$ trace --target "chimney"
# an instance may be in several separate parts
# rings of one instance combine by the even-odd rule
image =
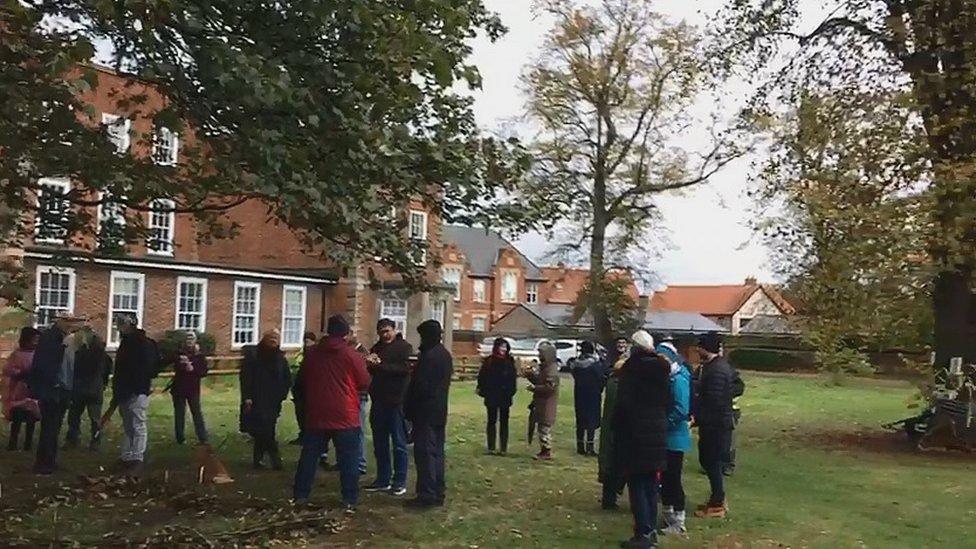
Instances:
[[[748,286],[754,286],[758,285],[758,283],[756,277],[752,276],[745,278],[745,285]]]
[[[649,308],[649,304],[650,296],[646,294],[641,294],[643,295],[639,295],[638,304],[639,310],[646,312]]]

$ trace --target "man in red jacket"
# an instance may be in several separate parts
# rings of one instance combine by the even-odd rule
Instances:
[[[303,365],[305,404],[305,431],[302,450],[295,477],[293,495],[296,503],[306,502],[310,494],[320,456],[325,450],[327,441],[331,439],[335,445],[340,473],[341,491],[346,512],[353,512],[358,499],[359,459],[361,454],[359,393],[369,388],[370,380],[364,358],[348,344],[349,325],[340,314],[328,319],[327,337],[306,352]]]

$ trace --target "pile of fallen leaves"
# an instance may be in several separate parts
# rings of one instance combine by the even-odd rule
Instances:
[[[59,485],[54,493],[15,508],[4,508],[6,527],[0,526],[6,545],[26,547],[44,546],[157,547],[191,546],[200,547],[256,547],[281,543],[294,544],[320,536],[338,533],[344,526],[344,521],[323,509],[311,507],[294,507],[279,501],[273,502],[241,492],[216,494],[195,486],[188,488],[186,484],[172,481],[166,476],[141,480],[110,476],[80,476],[75,483]],[[65,509],[84,507],[86,513],[117,513],[117,517],[110,522],[112,530],[95,539],[73,539],[68,535],[59,534],[58,517]],[[29,521],[32,515],[53,511],[54,521],[47,536],[26,536],[14,531],[14,527]],[[187,524],[174,524],[170,520],[147,535],[144,528],[138,534],[140,519],[154,512],[184,517]],[[222,531],[202,530],[189,525],[209,517],[218,517],[218,524],[233,525]]]

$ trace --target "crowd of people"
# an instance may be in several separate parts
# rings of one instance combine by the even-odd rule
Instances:
[[[377,341],[369,350],[354,338],[347,321],[339,315],[329,318],[323,338],[307,332],[302,350],[291,364],[280,346],[280,333],[268,330],[256,346],[245,348],[240,375],[240,431],[249,434],[253,444],[253,468],[283,469],[276,432],[284,401],[292,394],[302,450],[294,476],[293,499],[298,505],[308,500],[318,468],[338,469],[343,505],[351,513],[358,504],[361,478],[366,472],[364,426],[369,418],[376,469],[375,478],[361,489],[398,496],[406,495],[411,442],[416,473],[415,497],[405,503],[418,509],[442,506],[445,501],[445,439],[453,361],[442,341],[442,325],[432,320],[419,324],[420,348],[414,365],[414,351],[390,319],[381,319],[376,325]],[[685,455],[692,447],[691,427],[697,427],[699,461],[710,482],[711,495],[694,513],[698,518],[724,517],[728,508],[724,477],[732,472],[733,432],[739,418],[735,400],[745,390],[740,378],[722,354],[721,337],[712,333],[678,343],[666,336],[655,338],[641,329],[628,338],[619,338],[607,357],[590,341],[580,345],[580,355],[567,363],[573,378],[577,454],[598,457],[603,509],[615,510],[626,486],[635,528],[625,547],[655,547],[659,534],[685,534],[686,500],[682,479]],[[173,400],[175,442],[185,444],[186,408],[190,410],[198,444],[210,443],[201,400],[201,380],[208,374],[208,363],[193,332],[188,332],[176,350],[165,357],[130,315],[117,318],[119,345],[113,360],[85,319],[62,315],[44,331],[25,327],[2,372],[6,379],[2,413],[11,424],[8,451],[31,451],[36,423],[40,425],[33,472],[47,476],[57,469],[60,433],[66,414],[69,424],[63,447],[71,449],[80,445],[82,415],[89,417],[89,449],[98,450],[104,426],[118,410],[123,431],[117,471],[136,477],[142,476],[148,445],[147,409],[154,379],[164,367],[173,369],[173,380],[166,388]],[[478,371],[477,392],[486,406],[486,452],[505,456],[509,445],[509,419],[520,376],[525,378],[530,393],[528,443],[538,436],[537,461],[553,460],[553,432],[559,401],[560,375],[555,346],[543,342],[533,366],[522,369],[512,356],[509,341],[499,337]],[[103,394],[111,378],[109,408],[103,413]],[[328,447],[333,447],[337,465],[329,466]]]

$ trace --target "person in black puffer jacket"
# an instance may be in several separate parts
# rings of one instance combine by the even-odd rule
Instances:
[[[613,421],[616,450],[624,467],[634,519],[634,536],[622,545],[626,547],[656,547],[656,539],[658,475],[666,466],[666,442],[668,426],[667,415],[671,399],[669,361],[655,353],[653,339],[647,332],[640,330],[633,335],[634,350],[622,369]]]
[[[499,455],[506,455],[509,433],[509,412],[512,405],[513,397],[517,391],[516,385],[517,373],[514,361],[510,353],[510,344],[503,338],[498,338],[494,341],[492,354],[485,358],[479,371],[477,385],[477,394],[483,398],[487,411],[487,418],[486,432],[488,453],[493,455],[496,451],[496,424],[500,433],[500,446]]]

